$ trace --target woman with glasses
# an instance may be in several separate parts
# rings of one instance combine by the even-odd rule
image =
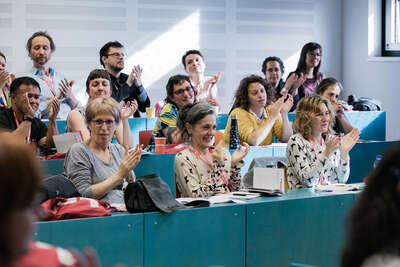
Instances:
[[[86,92],[89,97],[88,103],[98,98],[111,97],[111,91],[110,84],[111,82],[109,74],[104,70],[100,69],[91,70],[86,82]],[[130,147],[133,147],[133,140],[129,126],[128,119],[134,114],[137,109],[137,101],[133,100],[132,102],[122,103],[123,107],[122,114],[122,123],[118,124],[116,131],[116,138],[119,144]],[[87,105],[85,106],[81,106],[76,108],[69,113],[67,119],[67,132],[80,132],[84,141],[87,141],[90,137],[90,133],[85,121],[85,113]]]
[[[322,48],[320,44],[313,42],[309,42],[303,46],[297,66],[296,70],[294,71],[299,77],[303,77],[302,84],[297,85],[300,87],[290,89],[293,91],[292,95],[294,95],[294,105],[295,107],[300,99],[306,96],[312,96],[316,95],[316,89],[324,77],[320,70],[322,55]]]
[[[82,196],[92,198],[104,200],[110,203],[120,204],[124,203],[122,187],[125,183],[134,179],[133,168],[138,164],[141,154],[141,149],[138,145],[131,153],[128,153],[128,147],[123,148],[121,145],[111,143],[112,138],[121,119],[121,113],[119,105],[115,100],[110,97],[102,97],[91,100],[86,109],[85,117],[90,133],[89,139],[82,143],[77,143],[73,145],[67,154],[64,165],[65,172],[68,177],[74,184],[77,189]]]

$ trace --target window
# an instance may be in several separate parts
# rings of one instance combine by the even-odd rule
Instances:
[[[400,56],[400,0],[383,0],[382,18],[383,18],[382,24],[383,26],[382,30],[383,34],[382,43],[382,56]]]

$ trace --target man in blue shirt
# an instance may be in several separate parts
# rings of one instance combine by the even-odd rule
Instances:
[[[71,110],[78,106],[79,102],[72,93],[72,86],[74,82],[66,79],[64,75],[56,71],[50,67],[50,61],[52,54],[55,50],[55,45],[50,35],[46,32],[39,31],[34,33],[28,40],[27,43],[26,48],[32,61],[33,65],[29,75],[39,83],[41,90],[40,101],[40,105],[36,116],[40,118],[48,118],[49,114],[50,102],[51,104],[53,98],[57,98],[60,103],[60,111],[56,119],[66,119],[70,110]]]

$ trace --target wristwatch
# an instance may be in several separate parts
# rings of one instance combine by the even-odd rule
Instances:
[[[23,118],[22,122],[23,121],[28,121],[32,123],[33,122],[33,118],[30,117],[26,115],[24,115]]]

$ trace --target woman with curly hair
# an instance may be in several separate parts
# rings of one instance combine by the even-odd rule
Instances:
[[[359,137],[359,131],[355,128],[348,134],[342,137],[329,134],[332,133],[331,127],[334,119],[334,114],[330,102],[325,98],[318,96],[303,98],[298,104],[295,118],[293,123],[293,127],[296,134],[290,137],[287,147],[286,154],[288,166],[287,171],[287,176],[290,188],[299,188],[336,183],[345,183],[349,176],[350,171],[349,158],[349,152],[357,141]]]
[[[342,253],[341,264],[342,267],[355,267],[400,266],[400,230],[399,226],[400,220],[400,143],[396,142],[384,152],[381,160],[377,166],[368,177],[368,182],[366,187],[360,195],[352,208],[347,221],[347,239]]]
[[[272,92],[262,77],[255,75],[251,75],[241,80],[239,87],[236,92],[232,111],[231,111],[224,134],[223,145],[228,147],[231,121],[233,115],[237,116],[239,139],[239,143],[245,142],[252,146],[265,145],[270,145],[273,141],[273,136],[276,136],[281,142],[286,142],[292,134],[292,129],[288,117],[288,113],[293,104],[293,99],[291,95],[287,95],[287,100],[284,101],[285,96],[280,97],[276,102],[272,102],[273,97]]]

